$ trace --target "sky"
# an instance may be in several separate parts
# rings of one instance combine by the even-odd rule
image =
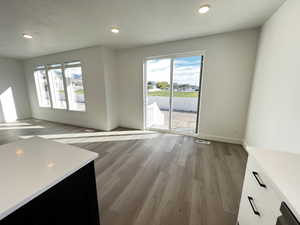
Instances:
[[[193,56],[191,57],[186,57],[178,58],[174,59],[174,67],[173,82],[175,83],[182,84],[199,85],[200,71],[201,56]],[[147,81],[156,81],[154,82],[162,81],[166,81],[170,84],[170,67],[171,59],[156,59],[152,60],[147,60]]]

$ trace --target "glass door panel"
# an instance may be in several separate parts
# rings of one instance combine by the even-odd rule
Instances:
[[[171,127],[173,131],[184,133],[197,133],[198,117],[198,109],[201,74],[202,56],[192,56],[190,57],[184,57],[174,58],[173,63],[173,85],[172,108],[172,116]]]
[[[171,85],[171,59],[167,58],[162,59],[155,59],[146,61],[146,94],[145,92],[146,98],[146,128],[165,129],[170,129],[170,107]]]

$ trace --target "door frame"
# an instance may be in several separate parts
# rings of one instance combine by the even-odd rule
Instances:
[[[157,131],[167,133],[180,134],[192,136],[198,136],[200,132],[200,126],[201,118],[200,116],[202,107],[201,107],[203,100],[203,93],[204,75],[205,67],[206,51],[193,51],[189,52],[176,53],[165,55],[145,57],[143,61],[143,129],[146,130]],[[199,87],[200,89],[198,97],[197,115],[196,124],[196,128],[195,133],[189,133],[172,130],[172,114],[173,108],[172,110],[173,103],[172,105],[173,95],[173,69],[174,65],[173,64],[175,58],[191,57],[194,56],[202,56],[200,71]],[[151,128],[147,128],[146,124],[147,122],[147,109],[146,111],[147,103],[147,94],[148,96],[147,89],[147,61],[154,59],[171,59],[170,66],[171,64],[170,73],[170,83],[171,87],[170,92],[170,99],[169,124],[168,129]]]

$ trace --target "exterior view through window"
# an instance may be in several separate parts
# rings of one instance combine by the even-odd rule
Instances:
[[[198,133],[199,113],[200,94],[201,86],[201,79],[203,56],[199,55],[193,55],[191,56],[178,56],[153,59],[147,60],[145,64],[146,68],[145,69],[145,105],[145,124],[146,128],[163,129],[171,130],[176,132],[185,133]]]
[[[37,93],[40,108],[41,107],[51,107],[55,109],[66,109],[74,111],[84,111],[86,110],[84,90],[82,70],[80,61],[75,61],[62,64],[56,64],[48,65],[47,67],[43,66],[38,66],[35,70],[34,74]]]
[[[65,74],[67,86],[68,99],[69,103],[69,108],[70,110],[81,111],[85,111],[85,100],[83,84],[82,72],[80,62],[74,62],[72,63],[66,63],[65,66]]]
[[[62,71],[62,68],[61,64],[56,64],[58,65],[50,65],[48,71],[49,80],[50,84],[51,92],[52,96],[53,108],[60,109],[65,109],[67,108],[65,91],[64,88],[64,79]]]
[[[50,97],[49,88],[48,82],[46,74],[46,70],[44,66],[38,66],[35,71],[34,74],[35,81],[37,93],[38,100],[40,107],[51,107]]]
[[[155,60],[151,60],[147,61],[147,116],[146,114],[147,122],[147,128],[169,129],[170,111],[170,103],[171,91],[170,87],[171,79],[170,75],[171,69],[171,59],[159,59]]]

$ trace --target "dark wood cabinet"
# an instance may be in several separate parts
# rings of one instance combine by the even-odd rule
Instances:
[[[65,224],[100,225],[99,213],[95,178],[94,163],[91,162],[43,193],[0,221],[0,225],[61,225]],[[18,188],[22,191],[22,187]]]

